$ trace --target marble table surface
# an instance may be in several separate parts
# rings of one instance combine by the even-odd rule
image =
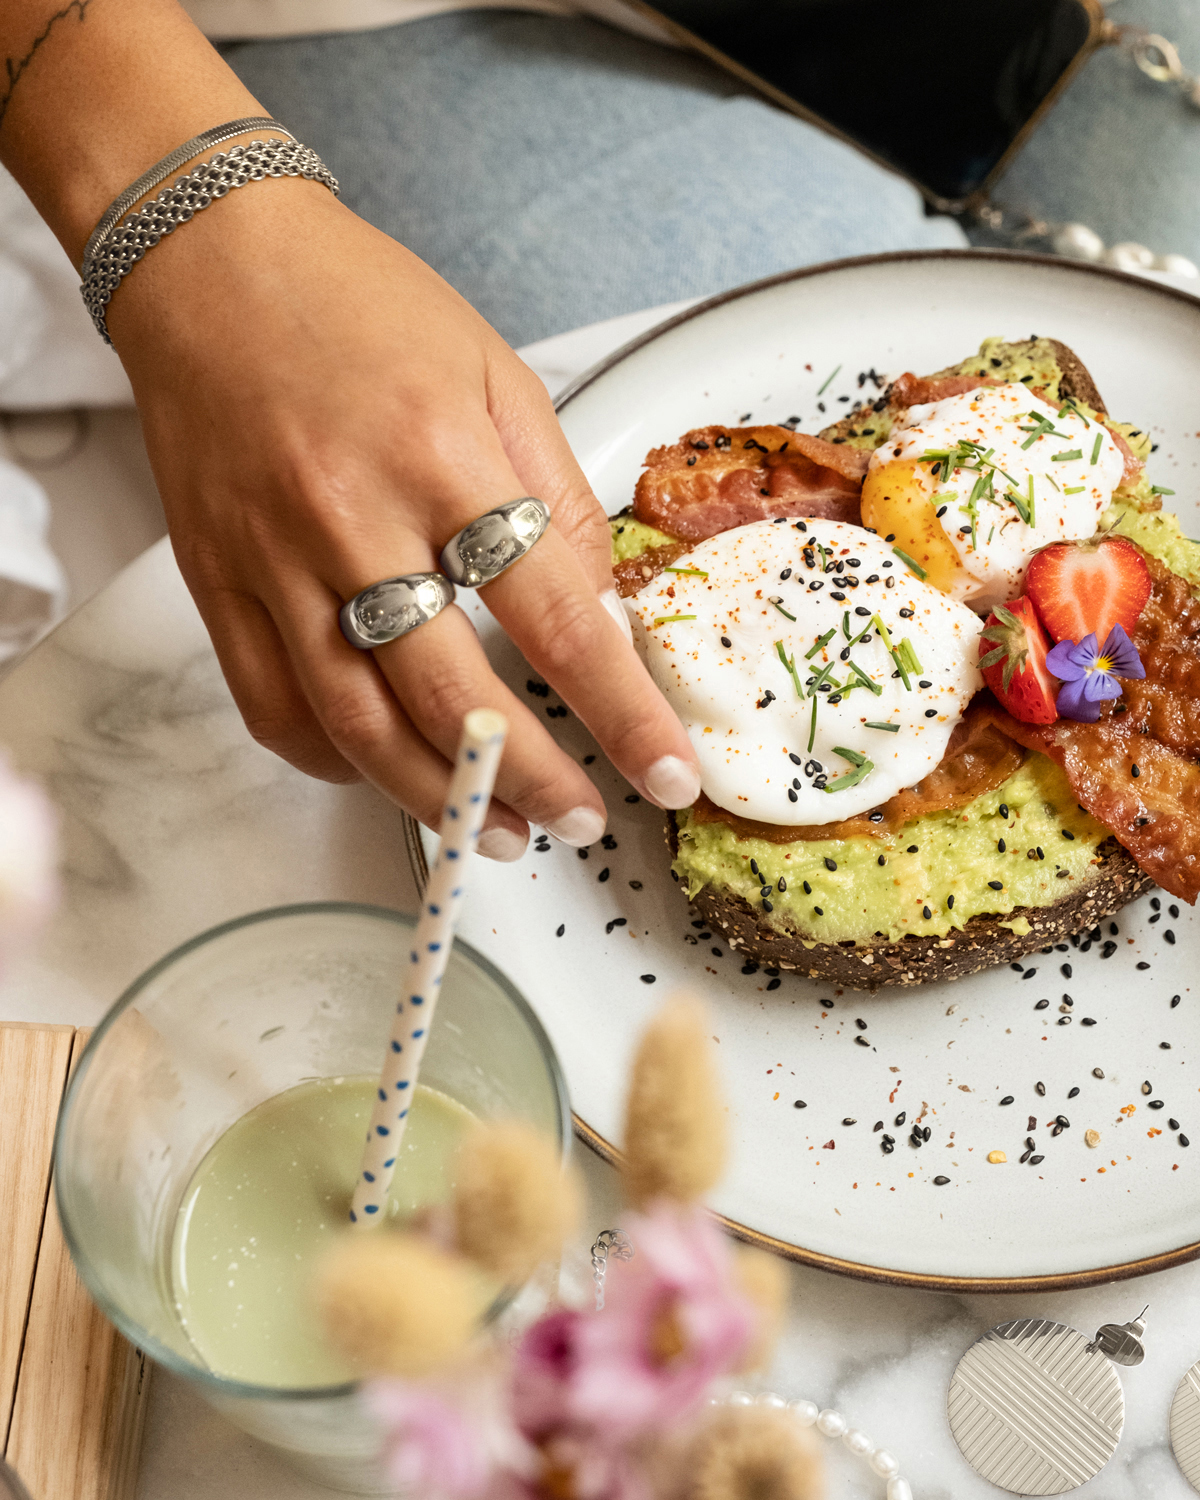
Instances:
[[[414,911],[417,897],[406,862],[399,813],[368,787],[333,787],[308,780],[254,744],[243,729],[166,541],[155,544],[0,681],[0,736],[22,769],[40,776],[61,812],[65,895],[61,908],[36,954],[21,964],[0,991],[0,1017],[93,1024],[135,976],[174,945],[211,925],[249,910],[315,898],[357,899]],[[851,1281],[793,1266],[791,1312],[771,1386],[836,1408],[899,1458],[919,1500],[980,1500],[1000,1494],[966,1467],[944,1418],[946,1387],[956,1361],[972,1340],[994,1323],[1026,1314],[1054,1318],[1091,1333],[1102,1322],[1127,1320],[1149,1303],[1146,1363],[1122,1374],[1127,1400],[1126,1432],[1114,1461],[1078,1494],[1093,1500],[1183,1500],[1193,1493],[1173,1463],[1167,1435],[1170,1402],[1177,1380],[1200,1353],[1200,1264],[1110,1287],[1043,1297],[948,1296]],[[186,1386],[159,1371],[153,1384],[138,1500],[315,1500],[330,1493],[296,1477],[216,1415]],[[655,319],[641,315],[546,342],[527,354],[553,388]],[[830,1500],[882,1497],[884,1483],[830,1444]],[[586,1240],[617,1218],[613,1173],[582,1148],[591,1194]]]

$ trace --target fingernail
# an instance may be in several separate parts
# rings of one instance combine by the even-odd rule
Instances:
[[[523,836],[503,826],[495,826],[482,831],[478,841],[478,852],[485,857],[498,862],[512,862],[522,858],[528,843],[528,836]]]
[[[645,788],[651,799],[668,809],[678,809],[690,806],[696,801],[701,789],[699,772],[695,766],[675,756],[668,755],[661,758],[650,767],[645,776]]]
[[[547,831],[556,839],[566,844],[577,847],[587,846],[597,841],[603,833],[606,825],[606,818],[591,807],[577,806],[555,820],[544,825]]]
[[[600,601],[617,623],[627,640],[632,644],[632,629],[628,613],[623,602],[615,589],[611,589],[600,596]]]

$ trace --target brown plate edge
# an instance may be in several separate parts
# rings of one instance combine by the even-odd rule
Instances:
[[[1023,1294],[1073,1290],[1135,1278],[1200,1259],[1200,1241],[1136,1261],[1075,1272],[1019,1277],[961,1277],[902,1271],[863,1264],[824,1254],[776,1238],[722,1215],[715,1216],[736,1239],[806,1266],[858,1280],[939,1293],[1000,1293]],[[571,382],[554,402],[556,412],[620,362],[659,336],[707,311],[769,287],[837,270],[872,265],[957,259],[1041,265],[1095,275],[1153,291],[1200,309],[1200,297],[1114,268],[1037,253],[998,250],[944,249],[927,251],[899,251],[837,260],[778,274],[719,293],[670,318],[623,345]],[[401,815],[406,849],[419,894],[423,895],[428,878],[428,865],[417,821],[405,812]],[[621,1152],[573,1111],[575,1136],[610,1165],[620,1166]]]

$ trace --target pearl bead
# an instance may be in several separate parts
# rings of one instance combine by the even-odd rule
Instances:
[[[733,1391],[728,1398],[728,1404],[732,1406],[749,1406],[754,1404],[754,1397],[752,1393],[745,1391]]]
[[[1179,254],[1168,253],[1156,257],[1153,263],[1153,268],[1174,275],[1190,279],[1200,277],[1200,267],[1187,257]]]
[[[806,1427],[811,1427],[816,1423],[819,1415],[819,1409],[815,1402],[807,1400],[797,1399],[788,1402],[787,1409],[793,1414],[800,1425]]]
[[[891,1478],[897,1475],[899,1470],[899,1463],[887,1450],[879,1449],[869,1458],[869,1463],[873,1472],[881,1477]]]
[[[1059,255],[1087,261],[1098,261],[1104,252],[1104,242],[1096,232],[1086,225],[1075,223],[1069,223],[1060,226],[1055,232],[1051,240],[1052,249]]]
[[[846,1448],[857,1456],[866,1457],[872,1453],[874,1446],[867,1435],[856,1429],[849,1429],[842,1435],[842,1442]]]
[[[1104,261],[1117,268],[1128,271],[1138,271],[1150,268],[1154,261],[1154,253],[1146,247],[1135,242],[1122,242],[1109,248],[1104,255]]]
[[[906,1479],[896,1476],[889,1479],[886,1494],[886,1500],[913,1500],[912,1490]]]
[[[840,1436],[845,1432],[847,1425],[846,1419],[834,1409],[825,1409],[819,1413],[816,1424],[818,1428],[824,1435],[835,1438]]]
[[[786,1407],[787,1403],[783,1397],[773,1392],[761,1392],[755,1398],[756,1406],[781,1409]]]

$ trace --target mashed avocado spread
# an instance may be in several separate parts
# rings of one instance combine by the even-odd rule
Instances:
[[[731,891],[759,910],[763,885],[772,884],[772,924],[796,931],[806,943],[896,941],[907,934],[947,936],[975,916],[1051,906],[1087,878],[1109,831],[1077,805],[1063,771],[1044,755],[1033,753],[1003,785],[961,808],[923,816],[893,835],[776,843],[738,837],[726,823],[694,824],[689,810],[676,813],[680,847],[672,867],[692,898],[709,883]],[[1101,520],[1101,530],[1115,529],[1193,584],[1200,586],[1200,544],[1182,536],[1177,517],[1161,510],[1161,499],[1145,475],[1135,487],[1119,490]],[[1041,387],[1049,400],[1057,399],[1061,372],[1049,339],[1010,345],[997,338],[984,340],[978,355],[938,374],[980,374]],[[890,433],[891,417],[867,406],[821,434],[867,450],[879,447]],[[611,520],[614,564],[677,540],[625,514]],[[1140,459],[1150,456],[1149,435],[1129,424],[1113,423]],[[1021,935],[1029,931],[1028,921],[1021,916],[1006,924]]]

